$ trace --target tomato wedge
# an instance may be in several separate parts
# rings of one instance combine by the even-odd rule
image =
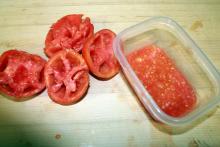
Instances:
[[[116,36],[115,33],[107,29],[103,29],[103,30],[98,31],[94,36],[89,38],[86,42],[82,51],[82,54],[88,65],[91,72],[96,76],[103,79],[108,79],[112,77],[118,73],[120,68],[118,63],[114,55],[113,50],[113,40],[115,37]]]
[[[75,103],[81,99],[86,92],[89,84],[89,79],[88,68],[84,60],[81,55],[74,51],[70,49],[66,49],[59,52],[51,58],[50,59],[46,65],[44,73],[49,97],[54,101],[59,104],[65,105],[69,105]]]
[[[15,50],[11,50],[4,52],[0,57],[0,92],[9,96],[13,97],[13,100],[19,101],[26,100],[27,98],[32,96],[42,91],[45,87],[45,82],[43,74],[44,68],[46,61],[40,57],[40,56],[27,53],[27,52]]]
[[[83,14],[71,14],[73,15],[68,15],[63,17],[56,22],[56,23],[52,25],[46,37],[45,43],[45,47],[44,51],[48,57],[51,57],[59,51],[63,50],[64,49],[72,49],[77,52],[79,52],[82,50],[83,46],[84,43],[87,38],[93,35],[94,28],[93,24],[91,24],[89,16],[84,19],[82,19]]]

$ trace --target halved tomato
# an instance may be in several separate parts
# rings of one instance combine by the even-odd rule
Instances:
[[[15,50],[11,50],[4,52],[0,57],[0,92],[9,96],[12,96],[14,100],[21,101],[26,99],[42,91],[45,87],[45,82],[43,74],[44,68],[46,61],[40,57],[40,56],[27,53],[27,52]]]
[[[96,76],[103,79],[108,79],[112,77],[118,73],[120,68],[118,63],[114,55],[113,50],[113,41],[116,35],[115,34],[115,33],[107,29],[105,29],[98,31],[96,34],[88,39],[85,44],[82,51],[82,54],[88,65],[91,72]]]
[[[91,24],[89,16],[84,19],[82,19],[83,14],[71,14],[73,15],[68,15],[63,17],[56,22],[56,23],[52,25],[46,37],[45,44],[45,49],[44,49],[47,56],[50,57],[57,53],[57,52],[62,50],[65,49],[71,49],[77,52],[81,52],[84,43],[87,38],[93,35],[94,28],[93,24]]]
[[[46,86],[48,91],[48,94],[51,99],[57,103],[64,105],[68,105],[76,102],[80,100],[86,92],[89,84],[89,79],[88,68],[84,60],[81,55],[74,51],[70,49],[66,49],[59,52],[51,58],[50,59],[46,65],[44,73],[46,82]]]

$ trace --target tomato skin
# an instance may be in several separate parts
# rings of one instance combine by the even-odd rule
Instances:
[[[195,92],[190,84],[186,79],[182,73],[178,70],[172,60],[167,56],[163,50],[153,45],[151,46],[145,47],[136,51],[129,53],[127,57],[128,61],[138,77],[157,104],[164,112],[171,116],[178,117],[182,116],[186,114],[192,110],[196,103],[196,96]]]
[[[49,60],[45,68],[44,73],[46,84],[48,94],[51,99],[55,102],[62,105],[68,105],[73,104],[79,101],[84,95],[87,91],[89,84],[89,79],[88,68],[84,60],[81,55],[74,51],[70,49],[66,49],[59,52],[51,58]]]
[[[72,15],[67,15],[58,20],[57,22],[52,25],[48,33],[47,34],[45,41],[45,46],[44,50],[46,54],[48,57],[52,57],[54,55],[58,52],[65,49],[72,49],[77,52],[81,52],[85,40],[94,34],[94,27],[92,23],[91,24],[90,19],[91,18],[87,17],[84,19],[82,19],[83,14],[70,14]]]
[[[7,95],[8,96],[13,100],[18,101],[23,101],[28,99],[40,92],[44,90],[45,86],[45,82],[43,74],[44,68],[46,61],[38,55],[30,54],[26,52],[17,50],[9,50],[5,52],[0,56],[0,92]]]
[[[110,30],[106,29],[104,29],[99,31],[95,34],[95,35],[91,37],[86,41],[82,51],[82,54],[86,62],[89,67],[89,69],[93,75],[94,74],[97,77],[103,79],[109,79],[116,75],[119,72],[120,68],[119,64],[117,60],[114,55],[112,45],[113,45],[113,41],[116,35],[115,34],[115,33]],[[101,42],[100,40],[101,38]]]

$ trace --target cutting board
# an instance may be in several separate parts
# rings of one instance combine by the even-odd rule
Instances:
[[[90,75],[90,86],[87,94],[79,103],[69,106],[61,106],[51,101],[45,91],[33,99],[23,102],[14,102],[0,95],[0,146],[43,146],[47,147],[74,146],[107,146],[111,147],[116,146],[178,146],[182,147],[195,146],[220,146],[220,114],[219,107],[196,122],[186,127],[173,128],[154,121],[143,107],[129,86],[122,72],[121,72],[109,81],[100,81]],[[130,26],[154,16],[167,16],[172,18],[180,24],[203,50],[220,72],[220,54],[219,50],[220,42],[220,1],[216,0],[185,0],[181,1],[171,0],[120,0],[105,1],[97,0],[90,1],[82,0],[78,1],[54,0],[36,0],[32,1],[18,0],[0,0],[0,54],[7,50],[16,48],[40,55],[44,58],[47,59],[43,52],[44,42],[46,34],[51,24],[64,15],[76,13],[81,13],[90,17],[95,26],[95,31],[105,28],[111,29],[117,33]]]

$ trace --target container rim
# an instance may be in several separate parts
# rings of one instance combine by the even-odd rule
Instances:
[[[213,97],[213,100],[207,104],[203,107],[197,108],[199,109],[195,112],[182,117],[173,117],[168,115],[160,109],[160,108],[153,99],[149,93],[144,87],[140,80],[138,78],[128,62],[122,51],[120,41],[121,43],[121,38],[127,34],[127,32],[130,32],[143,26],[146,28],[154,24],[159,23],[160,23],[173,30],[180,36],[182,40],[186,41],[188,45],[192,48],[193,52],[194,52],[199,55],[199,57],[203,65],[206,69],[209,69],[211,76],[218,82],[214,83],[219,87],[220,87],[220,74],[208,58],[203,52],[196,44],[187,33],[183,30],[181,26],[172,19],[168,17],[161,16],[157,16],[141,22],[124,30],[118,34],[114,40],[113,45],[113,50],[115,55],[119,62],[122,67],[123,70],[128,72],[132,81],[135,81],[137,85],[134,88],[137,94],[136,90],[138,90],[141,94],[141,98],[139,95],[138,97],[146,109],[152,113],[154,118],[166,124],[173,126],[179,126],[185,124],[187,124],[199,118],[200,117],[210,109],[216,106],[220,101],[220,95],[219,90],[217,96]]]

